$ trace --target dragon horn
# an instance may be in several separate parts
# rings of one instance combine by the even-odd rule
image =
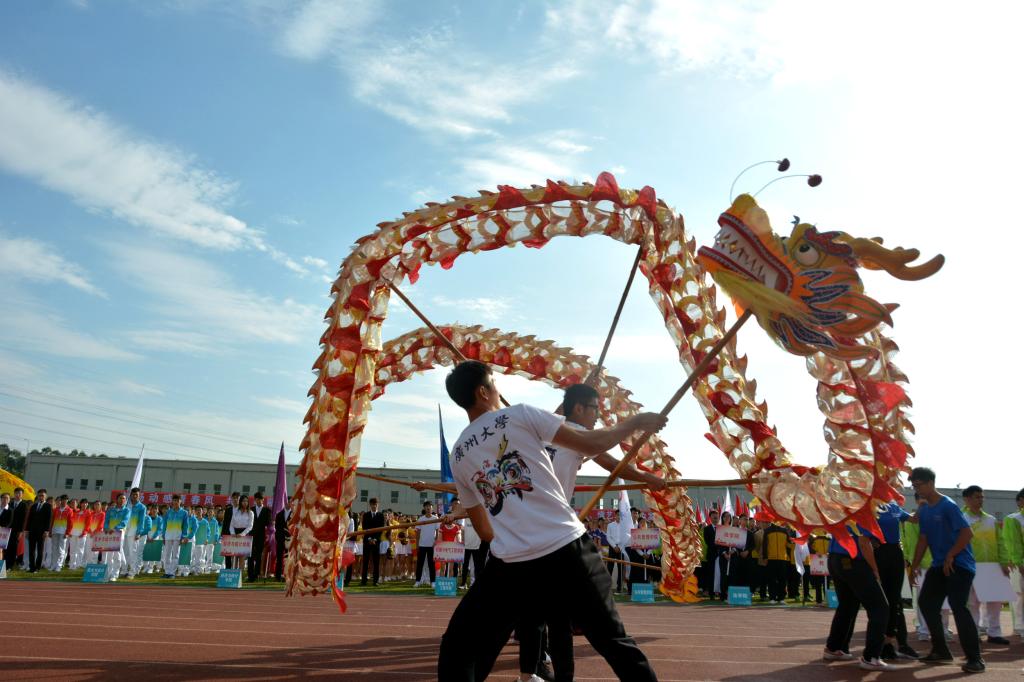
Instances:
[[[885,247],[878,241],[860,238],[855,238],[848,241],[856,257],[866,268],[875,270],[882,269],[895,277],[903,280],[914,281],[924,279],[933,275],[942,267],[945,261],[944,256],[938,255],[926,262],[915,266],[907,265],[912,261],[917,259],[920,254],[919,250],[898,248],[892,249]]]

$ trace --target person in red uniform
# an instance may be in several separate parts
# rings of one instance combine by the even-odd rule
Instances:
[[[461,526],[456,522],[451,520],[440,525],[438,530],[441,542],[461,542]],[[453,561],[448,561],[443,564],[441,568],[441,574],[445,576],[457,576],[458,570]]]

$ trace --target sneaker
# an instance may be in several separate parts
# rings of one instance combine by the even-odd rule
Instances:
[[[898,657],[901,659],[914,660],[918,660],[921,655],[908,645],[901,645],[897,651]]]
[[[1003,637],[997,636],[993,636],[989,635],[987,638],[987,642],[990,644],[994,644],[1002,646],[1008,646],[1010,643],[1008,639]]]
[[[955,660],[950,652],[937,652],[933,651],[918,659],[922,662],[929,664],[946,664],[951,663]]]
[[[896,650],[892,644],[887,643],[883,645],[880,654],[880,658],[885,661],[889,661],[896,660],[898,657]]]
[[[174,577],[172,574],[168,574],[166,572],[163,576],[164,579],[170,579]]]
[[[833,651],[825,648],[822,657],[826,661],[847,661],[855,659],[851,653],[842,651]]]
[[[961,670],[966,673],[981,673],[986,671],[986,665],[982,660],[978,659],[979,660],[969,661],[961,666]]]
[[[863,670],[874,671],[887,671],[892,670],[892,666],[884,662],[878,658],[869,659],[861,658],[859,662],[859,668]]]

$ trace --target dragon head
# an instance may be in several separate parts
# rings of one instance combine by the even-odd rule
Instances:
[[[840,231],[820,232],[815,226],[796,220],[790,237],[781,237],[773,232],[767,214],[750,195],[742,194],[719,219],[720,230],[713,246],[700,247],[697,259],[741,309],[751,309],[770,336],[790,353],[806,356],[819,351],[843,361],[871,355],[874,351],[856,342],[856,338],[873,330],[882,322],[892,325],[891,314],[896,304],[882,304],[864,294],[857,268],[883,270],[902,280],[918,280],[931,276],[942,267],[945,258],[940,255],[916,267],[909,264],[920,256],[917,249],[885,248],[881,239],[856,238]]]

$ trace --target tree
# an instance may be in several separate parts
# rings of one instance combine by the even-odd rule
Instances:
[[[4,469],[17,476],[23,478],[25,473],[25,456],[18,450],[10,448],[5,442],[0,445],[0,468]]]

